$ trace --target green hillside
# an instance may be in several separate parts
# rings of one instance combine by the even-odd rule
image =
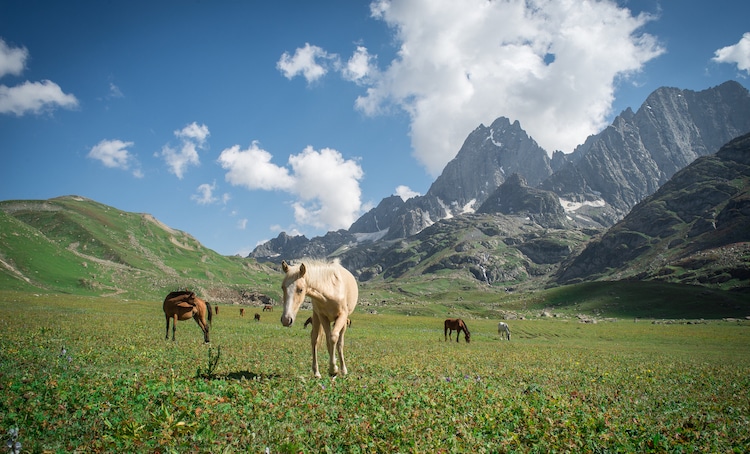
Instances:
[[[187,233],[169,228],[148,214],[129,213],[80,197],[69,196],[42,201],[0,201],[0,285],[5,289],[35,290],[86,295],[119,295],[130,298],[154,298],[176,289],[184,288],[197,289],[203,294],[219,300],[231,300],[242,291],[257,291],[278,299],[278,285],[271,269],[250,259],[223,256],[203,246]]]

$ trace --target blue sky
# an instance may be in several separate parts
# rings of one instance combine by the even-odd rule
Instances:
[[[686,1],[682,0],[598,2],[543,0],[468,0],[286,1],[27,1],[1,0],[0,9],[0,200],[49,198],[76,194],[131,212],[149,213],[170,226],[190,233],[209,248],[226,255],[250,252],[256,245],[283,232],[311,237],[348,226],[385,196],[424,194],[473,129],[502,115],[516,121],[547,150],[571,151],[589,135],[599,132],[625,107],[639,108],[649,93],[663,85],[699,91],[733,79],[750,88],[750,3],[744,0]]]

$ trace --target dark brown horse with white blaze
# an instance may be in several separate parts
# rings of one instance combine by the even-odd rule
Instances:
[[[467,343],[470,343],[470,333],[466,324],[462,319],[446,319],[444,323],[444,335],[446,341],[452,337],[452,331],[456,330],[456,342],[459,342],[459,335],[462,330],[464,333],[465,339]]]
[[[282,268],[285,274],[282,285],[283,295],[283,311],[280,322],[287,327],[292,325],[300,307],[306,296],[310,297],[313,309],[311,337],[312,355],[312,371],[315,377],[321,377],[318,366],[317,348],[321,335],[325,333],[329,359],[329,375],[334,376],[339,374],[346,375],[347,371],[344,356],[344,336],[347,326],[348,315],[355,309],[358,299],[358,285],[353,275],[336,261],[330,263],[313,261],[296,265],[290,265],[283,261]],[[336,355],[341,368],[337,366]]]
[[[176,320],[188,320],[192,317],[202,330],[204,334],[204,342],[209,344],[209,324],[212,320],[212,309],[209,303],[197,297],[194,292],[188,291],[170,292],[166,297],[163,304],[163,308],[166,320],[166,339],[169,339],[169,331],[170,319],[173,319],[172,332],[172,340],[175,341]]]

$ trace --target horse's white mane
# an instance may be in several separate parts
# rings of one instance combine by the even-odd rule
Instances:
[[[297,262],[300,264],[304,264],[306,268],[306,278],[309,283],[314,282],[321,282],[326,281],[331,277],[335,275],[342,267],[338,258],[333,259],[335,260],[329,261],[317,259],[302,259]]]

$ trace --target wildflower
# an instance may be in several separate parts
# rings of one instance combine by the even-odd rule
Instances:
[[[18,427],[15,427],[8,430],[7,434],[9,438],[6,443],[6,447],[8,451],[12,454],[20,454],[22,448],[22,444],[18,441],[19,431]]]

